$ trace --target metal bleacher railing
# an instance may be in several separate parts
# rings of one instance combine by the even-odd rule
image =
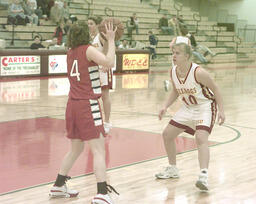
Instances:
[[[249,42],[256,42],[256,26],[254,25],[247,25],[247,24],[243,27],[245,28],[238,28],[238,35],[244,39],[244,41]]]
[[[104,12],[106,16],[110,17],[114,17],[114,10],[108,7],[105,7]]]
[[[233,42],[237,43],[236,44],[236,51],[235,49],[237,55],[239,52],[238,48],[241,43],[242,43],[242,39],[237,35],[234,35],[233,38]]]
[[[181,10],[182,12],[183,6],[184,5],[178,2],[174,2],[174,7],[177,13],[176,14],[178,17],[180,12]]]
[[[213,25],[213,30],[216,31],[216,38],[215,39],[216,43],[216,47],[218,47],[218,41],[219,33],[221,30],[221,28],[217,25]]]
[[[184,5],[178,2],[174,2],[173,8],[174,7],[177,13],[175,14],[178,16],[179,16],[179,12],[182,11],[183,6]],[[160,13],[162,11],[167,11],[168,13],[168,9],[163,9],[162,6],[162,1],[164,0],[159,0],[158,7],[158,13]]]
[[[93,13],[93,9],[91,9],[91,7],[93,4],[93,0],[85,0],[85,2],[88,6],[88,16],[92,15]]]
[[[197,34],[198,30],[198,25],[200,21],[201,23],[201,16],[198,14],[194,13],[193,16],[193,18],[196,22],[196,29],[195,31]]]

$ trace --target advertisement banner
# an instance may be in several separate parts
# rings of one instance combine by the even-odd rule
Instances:
[[[50,74],[53,73],[67,73],[67,55],[49,55],[48,62],[49,62],[48,67],[48,71]]]
[[[124,54],[123,57],[122,66],[122,70],[141,70],[145,70],[149,69],[149,54]]]
[[[40,56],[1,56],[0,59],[1,60],[0,73],[1,76],[5,76],[24,75],[31,75],[40,74]]]

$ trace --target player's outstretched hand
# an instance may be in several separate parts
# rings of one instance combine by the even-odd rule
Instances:
[[[103,32],[102,31],[102,35],[108,40],[114,40],[115,38],[115,33],[117,29],[117,28],[116,26],[114,30],[113,28],[113,24],[114,23],[110,22],[105,24],[106,34]]]
[[[159,116],[159,120],[161,120],[164,114],[166,113],[167,109],[165,108],[163,108],[159,111],[158,118]]]
[[[219,112],[218,115],[218,121],[219,125],[222,125],[225,121],[225,115],[223,111],[221,112]]]

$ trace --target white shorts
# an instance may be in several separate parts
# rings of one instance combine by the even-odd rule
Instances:
[[[101,70],[99,71],[100,75],[100,83],[102,88],[106,88],[111,89],[113,88],[113,81],[112,83],[113,79],[112,81],[113,76],[113,72],[111,68],[111,70],[107,72],[102,72]]]
[[[184,105],[178,110],[170,121],[169,123],[174,126],[185,130],[185,132],[190,133],[188,134],[194,135],[196,130],[203,129],[201,130],[206,130],[210,134],[214,125],[217,113],[217,109],[216,102],[214,101],[212,102],[206,103],[201,105],[197,105],[194,107],[188,107]]]

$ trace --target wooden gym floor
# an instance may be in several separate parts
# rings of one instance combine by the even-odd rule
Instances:
[[[199,172],[196,147],[193,137],[183,133],[177,140],[177,148],[179,153],[177,157],[177,164],[181,175],[180,179],[156,180],[154,174],[160,171],[167,163],[161,133],[172,115],[179,106],[178,102],[172,106],[162,121],[157,120],[158,111],[168,94],[163,87],[163,81],[168,78],[168,68],[163,69],[153,68],[150,74],[125,74],[116,76],[116,89],[111,93],[112,105],[111,120],[114,126],[106,140],[106,159],[108,167],[108,180],[119,192],[120,196],[112,195],[116,204],[173,204],[192,204],[196,203],[209,204],[256,204],[256,147],[256,125],[256,63],[249,63],[231,64],[210,64],[206,67],[220,87],[225,101],[226,123],[222,127],[216,124],[210,137],[211,155],[209,174],[210,191],[206,193],[198,191],[194,185]],[[73,178],[68,183],[69,187],[80,190],[79,197],[74,199],[49,199],[48,192],[55,178],[62,159],[69,147],[69,141],[65,137],[64,116],[68,90],[68,80],[64,77],[54,77],[50,78],[37,78],[0,80],[0,204],[36,204],[81,203],[88,204],[96,192],[95,179],[92,173],[92,156],[87,146],[70,173]]]

